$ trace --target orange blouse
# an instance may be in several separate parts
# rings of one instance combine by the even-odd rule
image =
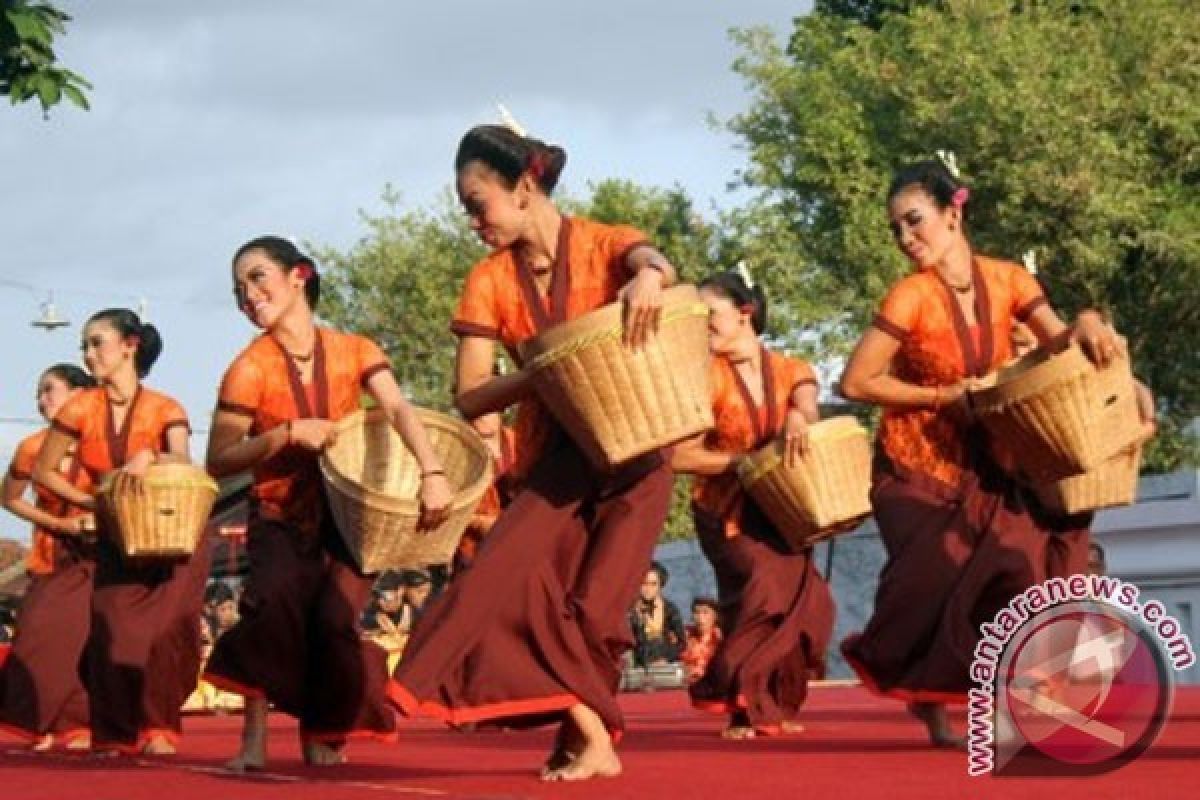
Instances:
[[[631,227],[606,225],[581,218],[563,217],[548,298],[540,294],[532,272],[518,262],[511,248],[498,249],[474,266],[467,278],[450,330],[460,336],[477,336],[499,341],[517,361],[519,345],[537,334],[616,300],[618,292],[630,277],[624,259],[633,250],[648,243],[643,233]],[[513,474],[523,477],[547,445],[552,428],[548,412],[535,397],[520,402],[516,419],[517,461]]]
[[[905,277],[888,292],[873,325],[901,342],[891,368],[896,378],[921,386],[947,386],[969,377],[981,377],[1011,359],[1010,333],[1014,320],[1025,320],[1046,301],[1040,286],[1027,269],[1009,262],[976,255],[973,264],[976,326],[968,326],[951,288],[931,269]],[[886,408],[879,428],[879,445],[886,456],[899,468],[914,470],[952,486],[957,485],[968,462],[968,442],[954,420],[944,410]]]
[[[816,385],[816,377],[810,365],[805,361],[763,349],[762,378],[765,398],[769,401],[760,406],[756,405],[747,386],[731,362],[724,358],[713,358],[710,373],[714,427],[705,435],[704,446],[711,450],[738,455],[748,453],[764,445],[782,433],[791,396],[796,387],[806,383]],[[697,476],[693,477],[692,500],[697,509],[723,518],[726,535],[731,537],[741,534],[739,522],[744,496],[736,474],[730,472],[717,476]]]
[[[136,453],[148,449],[157,454],[165,452],[167,431],[178,426],[190,431],[187,414],[178,402],[166,395],[139,385],[120,431],[115,428],[107,393],[100,387],[78,391],[61,409],[51,425],[77,441],[77,457],[93,483],[98,483],[104,474],[121,467]]]
[[[360,336],[317,326],[313,360],[313,381],[305,385],[292,361],[273,337],[262,334],[237,356],[224,375],[218,395],[218,410],[251,418],[250,436],[258,435],[294,419],[313,418],[337,420],[360,408],[362,391],[372,375],[391,368],[386,356],[374,342]],[[321,523],[323,503],[322,487],[316,453],[292,445],[254,467],[252,493],[259,515],[287,523],[307,534],[315,534]]]
[[[14,480],[31,481],[38,456],[49,432],[48,427],[26,438],[19,443],[9,469],[9,474]],[[54,571],[56,559],[55,549],[57,541],[54,534],[42,528],[35,526],[32,539],[32,545],[27,561],[27,571],[40,576]],[[74,517],[86,512],[68,503],[43,486],[33,483],[37,508],[58,517]],[[74,487],[89,493],[92,489],[91,480],[74,457],[69,456],[59,470]]]

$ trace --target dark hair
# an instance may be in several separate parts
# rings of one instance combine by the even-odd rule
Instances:
[[[726,271],[705,278],[699,285],[700,289],[714,290],[729,298],[738,308],[751,308],[751,322],[755,333],[761,334],[766,330],[768,306],[767,296],[759,283],[749,288],[742,276],[736,271]]]
[[[961,181],[954,177],[944,163],[939,160],[932,159],[915,162],[904,166],[896,172],[888,188],[887,199],[889,203],[900,193],[910,188],[921,188],[941,210],[954,205],[954,196],[957,191],[966,187]],[[966,216],[966,205],[960,206],[964,219]]]
[[[376,592],[394,591],[403,588],[405,584],[405,576],[401,573],[393,570],[383,572],[376,581],[374,587]]]
[[[652,571],[657,574],[661,587],[665,587],[667,585],[669,578],[669,572],[659,561],[652,561],[647,571]]]
[[[307,265],[311,271],[311,275],[306,281],[304,287],[305,296],[310,309],[316,309],[320,293],[320,278],[315,261],[289,240],[278,235],[263,235],[243,244],[235,253],[231,263],[235,264],[244,255],[253,250],[258,250],[264,253],[268,259],[280,266],[285,272],[289,272],[303,265]],[[239,296],[239,308],[242,301]]]
[[[233,589],[226,583],[222,581],[215,581],[206,588],[204,599],[205,603],[214,606],[219,605],[222,603],[236,601],[237,597]]]
[[[96,385],[95,379],[82,368],[74,364],[66,363],[57,363],[44,370],[43,376],[51,375],[62,381],[70,388],[90,388]]]
[[[432,582],[432,577],[428,571],[421,569],[409,569],[402,572],[402,585],[407,588],[414,588],[426,585]]]
[[[1105,549],[1099,544],[1095,542],[1091,542],[1089,545],[1089,560],[1094,560],[1103,566],[1107,567]]]
[[[136,313],[128,309],[113,308],[100,311],[92,315],[87,324],[102,321],[106,322],[124,338],[137,337],[137,345],[134,357],[135,367],[139,378],[145,378],[161,353],[163,345],[161,337],[156,327],[151,324],[142,322]]]
[[[706,596],[697,596],[693,598],[692,607],[693,611],[698,608],[703,607],[711,608],[714,612],[718,611],[717,601],[713,597],[704,595]]]
[[[556,186],[567,159],[565,149],[555,145],[549,145],[537,139],[523,136],[501,125],[480,125],[469,130],[460,141],[454,162],[455,172],[460,171],[472,162],[479,161],[497,173],[509,189],[513,188],[524,173],[529,172],[543,192],[550,195]]]

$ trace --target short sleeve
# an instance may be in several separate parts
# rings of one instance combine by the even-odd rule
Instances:
[[[9,469],[9,475],[16,480],[27,480],[31,479],[38,455],[40,450],[35,437],[30,437],[20,443],[15,453]]]
[[[85,392],[79,392],[69,399],[59,411],[52,423],[52,428],[61,432],[74,439],[79,439],[82,433],[84,421],[87,413],[86,404],[86,396]]]
[[[186,411],[179,402],[171,398],[166,398],[160,409],[160,422],[161,428],[164,433],[173,428],[182,427],[190,433],[190,426]]]
[[[501,317],[494,278],[486,262],[475,267],[468,275],[451,326],[451,331],[460,336],[474,336],[492,339],[500,339]]]
[[[626,257],[636,249],[646,246],[652,246],[647,236],[641,231],[634,227],[626,225],[607,226],[605,240],[606,248],[608,252],[608,262],[619,266],[624,270]]]
[[[356,336],[355,340],[361,385],[365,386],[374,375],[391,369],[390,361],[379,345],[366,337]]]
[[[915,328],[920,306],[920,292],[906,279],[893,287],[885,297],[878,312],[873,321],[873,326],[901,341],[905,340]]]
[[[790,358],[787,362],[786,376],[786,384],[789,388],[789,393],[799,386],[804,385],[818,386],[818,381],[816,375],[810,364],[806,360]]]
[[[1042,289],[1035,276],[1021,266],[1013,264],[1010,268],[1010,285],[1013,302],[1013,315],[1019,320],[1024,322],[1040,307],[1048,302]]]
[[[231,365],[223,377],[219,390],[217,407],[218,411],[253,417],[261,406],[264,390],[262,370],[248,358],[241,356]]]

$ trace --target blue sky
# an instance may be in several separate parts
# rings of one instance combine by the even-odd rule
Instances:
[[[466,127],[495,119],[494,102],[503,101],[532,133],[567,147],[566,191],[579,191],[601,177],[625,177],[656,185],[682,184],[705,207],[734,202],[726,187],[745,159],[732,137],[707,125],[709,112],[724,118],[746,106],[748,95],[730,66],[736,53],[726,34],[731,27],[765,25],[784,35],[811,3],[762,0],[708,2],[612,0],[603,4],[525,0],[424,3],[359,0],[338,4],[303,0],[182,4],[109,0],[60,3],[74,18],[59,48],[62,61],[94,82],[90,113],[60,106],[45,120],[36,106],[0,107],[4,257],[0,259],[0,317],[5,343],[5,381],[0,397],[0,456],[6,465],[16,441],[36,429],[33,384],[42,369],[55,361],[77,361],[80,324],[94,309],[148,300],[149,316],[166,340],[163,356],[146,383],[181,399],[197,429],[206,428],[220,373],[255,332],[231,305],[228,258],[240,243],[266,231],[345,248],[363,234],[358,210],[376,208],[385,183],[399,189],[407,207],[430,203],[449,183],[454,147]],[[48,333],[29,325],[49,291],[72,326]],[[24,524],[5,514],[0,536],[26,537]]]

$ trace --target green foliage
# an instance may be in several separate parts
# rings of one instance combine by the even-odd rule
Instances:
[[[324,268],[320,315],[339,328],[359,332],[380,344],[391,359],[397,379],[413,401],[423,406],[445,410],[452,406],[453,365],[456,342],[448,327],[457,303],[461,286],[469,267],[486,251],[447,192],[431,211],[401,211],[399,196],[388,186],[382,196],[386,211],[379,215],[361,212],[366,233],[345,253],[329,246],[314,247],[314,255]]]
[[[1114,0],[1101,4],[991,0],[949,0],[914,6],[909,14],[883,14],[877,31],[851,15],[815,14],[799,19],[786,48],[761,29],[736,33],[742,53],[734,66],[753,94],[749,109],[729,122],[751,156],[742,180],[760,192],[748,232],[764,239],[742,245],[766,253],[788,253],[788,290],[774,296],[776,306],[805,304],[792,318],[809,318],[829,353],[858,337],[887,288],[909,268],[890,240],[883,203],[888,179],[897,166],[943,149],[955,151],[972,191],[969,222],[972,240],[980,251],[1011,258],[1035,249],[1055,306],[1068,318],[1086,306],[1105,309],[1129,340],[1138,371],[1159,397],[1167,439],[1200,411],[1200,232],[1200,26],[1200,7],[1188,0]],[[1156,446],[1146,464],[1154,470],[1188,459],[1187,441]]]
[[[58,65],[53,47],[55,35],[65,35],[65,23],[70,20],[69,16],[49,3],[24,0],[3,0],[3,14],[0,18],[0,94],[8,95],[14,105],[37,97],[44,114],[64,98],[85,111],[89,106],[85,91],[92,88],[90,83],[80,75]]]

